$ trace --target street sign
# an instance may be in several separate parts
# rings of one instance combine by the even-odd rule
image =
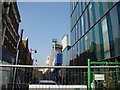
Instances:
[[[105,80],[104,75],[105,74],[95,74],[95,80]]]

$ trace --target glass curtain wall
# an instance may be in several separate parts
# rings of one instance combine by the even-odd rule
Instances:
[[[77,65],[87,64],[87,59],[89,58],[92,60],[98,61],[110,58],[115,56],[119,56],[120,54],[120,47],[119,49],[120,43],[120,2],[79,2],[75,3],[71,3],[72,8],[71,15],[71,28],[70,32],[71,42],[71,50],[70,55],[72,55],[72,61],[73,59]],[[80,56],[76,57],[76,55],[77,54]],[[80,63],[76,63],[76,62],[78,62]]]

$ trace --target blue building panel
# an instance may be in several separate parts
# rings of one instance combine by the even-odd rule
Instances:
[[[8,53],[3,50],[2,51],[2,60],[10,63],[12,62],[12,56],[8,54]]]
[[[55,66],[57,63],[57,65],[61,65],[62,63],[62,54],[60,53],[59,52],[56,56]]]

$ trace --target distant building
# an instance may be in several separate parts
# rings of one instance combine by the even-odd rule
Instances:
[[[62,62],[62,66],[68,66],[69,64],[69,57],[70,51],[69,53],[70,47],[68,44],[68,35],[65,35],[63,36],[61,42],[62,40],[62,47],[63,45],[62,52],[63,55],[62,60],[63,58]]]
[[[28,38],[25,39],[27,40],[22,40],[21,44],[22,44],[20,47],[20,55],[19,56],[21,60],[20,59],[20,64],[23,65],[33,65],[33,62],[31,54],[32,54],[30,50],[29,51],[28,42]]]
[[[52,56],[48,56],[45,63],[46,63],[47,66],[52,66],[52,60],[53,62],[52,58],[53,60]]]
[[[70,50],[71,46],[67,45],[69,46],[65,46],[67,47],[63,49],[65,50],[62,51],[63,57],[62,66],[69,66],[70,64],[70,60],[69,62],[70,58]]]
[[[58,40],[53,40],[52,51],[52,59],[53,57],[52,61],[53,59],[52,63],[53,67],[56,63],[56,58],[57,54],[62,53],[62,45],[61,44],[56,41]],[[55,41],[55,42],[54,43],[54,41]]]
[[[61,43],[62,45],[62,51],[65,49],[68,44],[68,35],[64,35],[62,38],[61,42],[62,41]]]

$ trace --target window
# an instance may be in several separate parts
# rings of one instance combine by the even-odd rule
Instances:
[[[108,10],[108,2],[102,2],[103,10],[103,14],[105,14]]]
[[[79,40],[80,37],[80,24],[78,20],[77,27],[77,34]]]
[[[81,21],[82,31],[82,35],[84,35],[84,21],[83,16],[82,14]]]
[[[90,24],[90,28],[93,24],[93,20],[92,7],[92,3],[90,3],[89,6],[89,14]]]
[[[90,34],[88,32],[85,36],[85,49],[86,51],[90,49]]]
[[[110,53],[111,57],[114,57],[115,56],[114,47],[113,34],[111,23],[110,16],[109,12],[106,17],[107,19],[108,31],[109,38],[110,48]]]
[[[97,22],[100,18],[100,14],[99,7],[99,3],[98,2],[94,2],[95,10],[96,20]]]
[[[85,35],[85,49],[87,52],[88,44],[87,46],[88,41],[87,43],[88,39],[87,35]]]
[[[104,18],[101,23],[102,23],[102,31],[103,37],[104,47],[104,51],[105,59],[108,58],[110,58],[110,49],[109,51],[110,48],[109,43],[108,30],[106,18]]]
[[[77,15],[79,19],[80,16],[80,7],[78,2],[77,7]]]
[[[74,40],[73,45],[76,41],[76,28],[74,26],[73,33],[73,42]]]
[[[74,47],[75,47],[75,58],[77,58],[78,48],[78,43],[76,43]]]
[[[73,5],[72,7],[73,3],[71,1],[70,3],[70,14],[72,14],[73,9]]]
[[[75,24],[76,20],[76,15],[75,10],[72,16],[72,28]]]
[[[82,30],[81,21],[80,19],[78,23],[79,25],[79,33],[81,39],[82,34]]]
[[[90,52],[93,52],[93,39],[92,34],[92,30],[89,31],[90,39]]]
[[[76,13],[77,17],[77,21],[78,20],[80,16],[79,5],[78,3],[76,7],[76,11],[77,15]]]
[[[80,39],[78,42],[78,53],[80,53]]]
[[[76,33],[76,42],[78,40],[79,36],[78,37],[79,33],[78,31],[78,27],[77,23],[75,27]]]
[[[120,55],[120,47],[119,49],[120,43],[120,23],[118,15],[119,12],[118,12],[116,7],[114,7],[110,12],[110,17],[112,29],[113,34],[113,38],[114,44],[115,53],[116,57],[118,55]]]
[[[100,44],[101,46],[100,42],[100,38],[98,25],[97,23],[94,28],[95,32],[95,36],[96,40],[95,42],[96,46],[96,56],[97,60],[100,60],[101,59],[100,48]]]
[[[113,4],[112,0],[108,0],[111,2],[108,2],[108,4],[109,10],[113,5]]]
[[[98,2],[99,4],[99,12],[100,10],[99,14],[100,12],[100,17],[104,16],[103,15],[103,11],[102,2]]]
[[[75,59],[75,44],[73,47],[73,59]]]
[[[82,2],[83,10],[84,11],[86,7],[86,2]]]
[[[89,28],[89,22],[88,13],[88,9],[86,9],[84,14],[85,16],[85,24],[86,30],[85,31],[87,32]]]
[[[83,38],[81,38],[80,43],[80,52],[82,55],[83,51]]]
[[[80,1],[78,4],[78,11],[79,9],[78,13],[79,11],[79,16],[81,16],[82,12],[82,6]]]

